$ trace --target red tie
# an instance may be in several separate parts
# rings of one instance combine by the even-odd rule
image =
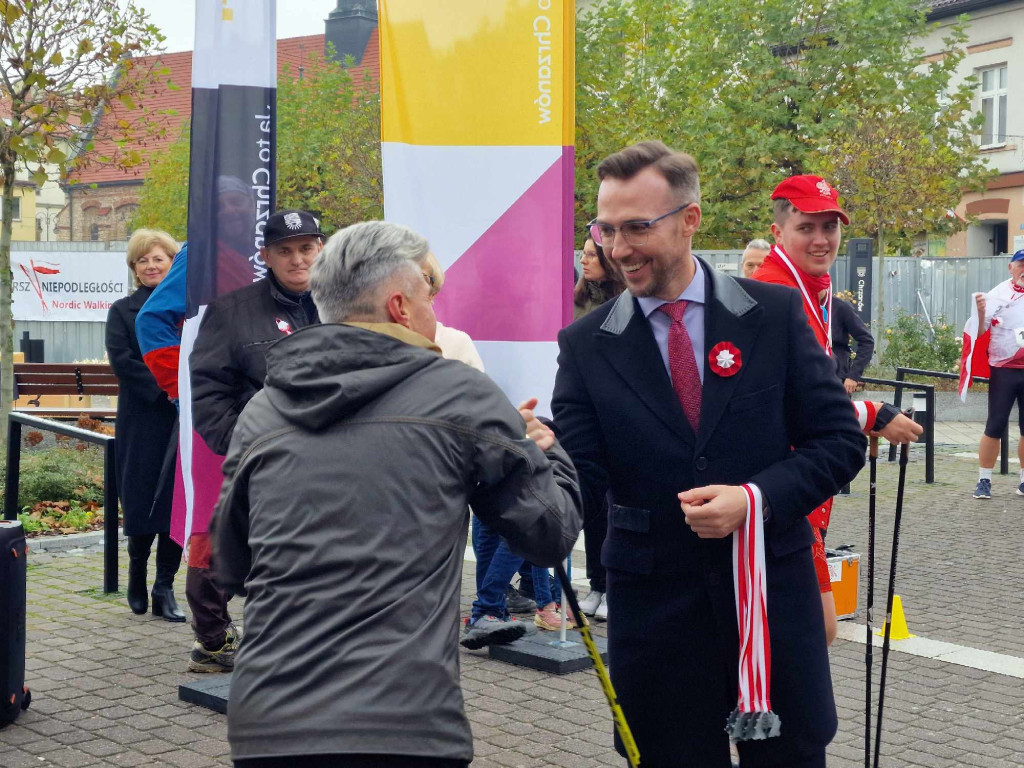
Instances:
[[[661,305],[659,309],[672,318],[668,336],[668,358],[673,388],[695,434],[699,425],[701,400],[701,383],[690,337],[683,321],[684,314],[687,304],[685,300]]]

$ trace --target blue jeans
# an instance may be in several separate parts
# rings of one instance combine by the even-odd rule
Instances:
[[[511,580],[525,560],[510,551],[506,541],[474,515],[472,521],[472,542],[477,563],[476,572],[477,599],[473,602],[471,622],[485,615],[491,615],[501,619],[508,617],[505,601],[505,594]],[[547,569],[533,568],[534,582],[543,586],[535,590],[536,594],[534,598],[540,608],[552,602]]]

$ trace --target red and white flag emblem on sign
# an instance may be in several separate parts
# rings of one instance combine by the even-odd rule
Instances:
[[[770,694],[770,662],[771,656],[767,612],[766,578],[763,521],[763,500],[760,489],[755,485],[742,485],[747,501],[747,516],[744,524],[733,533],[734,588],[736,597],[739,632],[739,692],[737,708],[730,714],[725,729],[733,741],[760,740],[779,736],[781,723],[777,715],[771,711]]]

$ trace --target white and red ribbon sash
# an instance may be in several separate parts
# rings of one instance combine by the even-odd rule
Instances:
[[[826,308],[827,322],[821,318],[821,304],[816,296],[811,296],[799,272],[788,256],[780,246],[776,244],[771,251],[784,263],[791,273],[809,309],[808,314],[816,319],[819,325],[825,333],[826,343],[825,347],[827,354],[832,355],[832,338],[831,334],[832,312],[832,289],[831,284],[827,290],[825,306]]]
[[[758,740],[778,736],[780,732],[780,722],[778,716],[771,712],[770,693],[770,671],[771,655],[767,613],[766,577],[763,518],[764,503],[760,489],[755,485],[742,485],[747,501],[747,511],[745,523],[733,533],[733,568],[739,632],[739,690],[737,707],[729,717],[725,729],[733,741]]]
[[[855,410],[860,426],[863,431],[868,431],[872,429],[874,425],[877,413],[877,409],[873,401],[856,401],[852,403]]]

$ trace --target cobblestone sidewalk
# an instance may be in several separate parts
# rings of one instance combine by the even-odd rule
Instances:
[[[225,717],[178,701],[177,685],[190,677],[184,670],[191,639],[187,626],[132,615],[121,597],[110,599],[102,594],[102,557],[96,546],[67,552],[30,554],[28,682],[34,693],[33,705],[14,725],[0,731],[0,768],[47,766],[229,766]],[[923,452],[915,449],[909,472],[897,583],[912,633],[1024,659],[1024,623],[1018,567],[1024,548],[1024,498],[1014,496],[1015,479],[998,477],[991,502],[970,500],[975,464],[944,452],[937,457],[936,485],[923,484]],[[1024,680],[902,653],[895,643],[889,669],[882,765],[888,766],[1024,768]],[[489,660],[484,654],[462,651],[462,682],[476,740],[474,768],[623,766],[612,748],[610,720],[598,682],[590,671],[555,677]],[[829,750],[829,766],[853,768],[863,765],[864,645],[839,639],[831,653],[841,731]],[[866,471],[854,485],[852,496],[838,500],[828,543],[851,543],[858,552],[866,553]],[[897,467],[880,462],[877,606],[883,602]],[[473,563],[466,564],[463,582],[463,611],[472,597]],[[863,623],[863,609],[854,620]]]

